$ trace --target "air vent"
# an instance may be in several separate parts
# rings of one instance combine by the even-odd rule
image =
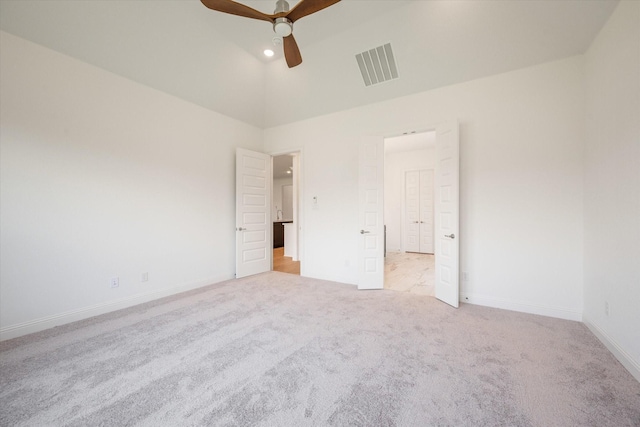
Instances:
[[[390,42],[386,44],[355,55],[364,81],[366,87],[398,78],[398,73]]]

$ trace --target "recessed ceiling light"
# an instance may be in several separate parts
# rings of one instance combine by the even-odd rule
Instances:
[[[265,49],[263,53],[264,53],[265,56],[270,57],[274,56],[274,51],[270,49]]]

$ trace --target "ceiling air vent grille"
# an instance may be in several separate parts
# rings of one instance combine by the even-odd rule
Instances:
[[[370,86],[390,80],[399,78],[395,60],[390,43],[386,44],[357,54],[356,59],[360,69],[365,85]]]

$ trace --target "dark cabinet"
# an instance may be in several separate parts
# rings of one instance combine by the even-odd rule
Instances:
[[[273,248],[279,248],[284,246],[284,224],[294,222],[292,221],[279,221],[273,223]]]

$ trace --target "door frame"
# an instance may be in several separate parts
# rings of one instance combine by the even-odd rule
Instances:
[[[367,135],[372,136],[376,136],[384,139],[417,133],[436,131],[438,127],[445,123],[451,123],[458,127],[457,131],[459,139],[459,120],[456,118],[451,118],[446,120],[441,120],[437,122],[425,123],[424,122],[406,126],[403,130],[389,131],[375,131]],[[435,241],[436,238],[434,229],[434,259],[437,264],[438,257]],[[404,240],[401,240],[403,250],[405,249]],[[383,184],[382,193],[382,197],[384,197],[384,186]],[[460,297],[460,290],[458,290],[458,300]],[[458,270],[460,266],[459,259],[458,260]],[[383,211],[383,224],[384,222],[384,209]],[[434,209],[434,222],[436,213]],[[460,152],[458,155],[458,159],[460,159]],[[408,133],[407,129],[412,129]],[[434,198],[435,196],[435,189],[434,187]],[[458,211],[459,209],[459,200],[458,202]],[[404,216],[404,212],[402,212],[403,218]],[[400,232],[404,234],[404,230]],[[435,166],[434,168],[434,175],[435,173]],[[460,276],[458,275],[458,281]]]
[[[294,223],[297,221],[297,244],[298,254],[297,261],[300,261],[300,276],[305,276],[304,249],[304,212],[301,201],[304,200],[304,186],[303,147],[274,151],[266,153],[272,157],[275,157],[284,155],[297,154],[298,168],[294,167],[294,205],[293,209]],[[272,195],[271,203],[273,203],[273,177],[271,177]],[[271,270],[273,270],[273,249],[272,247],[271,260]],[[295,180],[297,174],[297,189]],[[273,219],[270,220],[273,224]]]

